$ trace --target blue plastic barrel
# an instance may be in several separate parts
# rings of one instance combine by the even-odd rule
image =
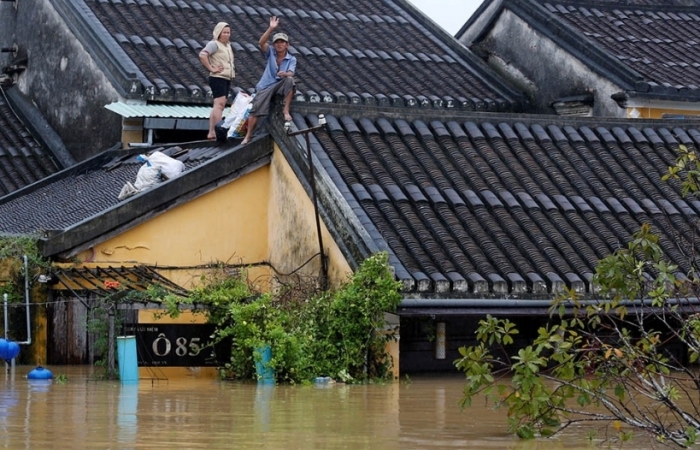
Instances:
[[[255,350],[254,354],[256,374],[259,382],[266,383],[275,383],[275,374],[273,369],[269,365],[271,358],[271,350],[270,346],[265,344]]]
[[[139,377],[138,368],[138,363],[135,336],[117,336],[117,354],[119,375],[121,383],[129,383],[138,382]]]
[[[39,366],[34,369],[28,373],[27,378],[31,380],[45,380],[52,379],[53,375],[51,371],[40,366]]]
[[[19,354],[20,350],[19,344],[17,344],[17,342],[12,341],[8,341],[7,346],[7,360],[11,360],[16,358]]]
[[[13,341],[0,338],[0,359],[7,361],[10,361],[18,356],[20,349],[19,344]]]

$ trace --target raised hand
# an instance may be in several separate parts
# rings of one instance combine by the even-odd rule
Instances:
[[[279,23],[279,19],[275,16],[273,16],[270,18],[269,25],[270,29],[274,29],[278,27]]]

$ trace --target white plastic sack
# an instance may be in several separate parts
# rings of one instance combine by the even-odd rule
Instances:
[[[152,165],[148,162],[142,165],[137,174],[135,184],[134,182],[134,187],[140,191],[150,187],[160,182],[161,172],[160,168]]]
[[[232,103],[228,112],[225,117],[223,125],[224,128],[230,128],[233,122],[240,118],[245,112],[252,100],[252,97],[243,91],[239,91],[236,95]]]
[[[160,169],[162,175],[168,179],[174,178],[181,174],[185,169],[185,165],[183,162],[168,156],[159,151],[156,151],[145,158],[151,163],[152,166]]]
[[[241,91],[239,91],[234,100],[229,112],[224,121],[224,127],[228,129],[227,138],[233,138],[242,136],[245,132],[246,122],[252,107],[252,101],[253,97]]]
[[[119,200],[123,200],[138,193],[139,191],[132,183],[128,182],[127,181],[119,193],[118,198]]]

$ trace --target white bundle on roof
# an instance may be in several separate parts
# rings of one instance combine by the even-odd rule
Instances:
[[[159,168],[163,176],[164,176],[168,179],[174,178],[181,174],[185,169],[185,165],[183,162],[168,156],[159,151],[155,151],[145,159],[155,167]]]
[[[134,183],[127,182],[120,191],[118,198],[122,200],[151,187],[160,182],[162,178],[171,179],[180,175],[185,169],[184,163],[176,159],[170,157],[159,151],[156,151],[148,156],[142,155],[137,156],[137,160],[145,163],[139,169]]]

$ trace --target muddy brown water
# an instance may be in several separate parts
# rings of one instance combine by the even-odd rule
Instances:
[[[482,402],[462,411],[458,405],[464,380],[460,375],[416,376],[395,383],[372,385],[350,385],[338,384],[303,386],[243,384],[209,379],[183,378],[157,381],[143,380],[134,385],[122,385],[118,382],[94,381],[91,367],[49,367],[55,376],[65,375],[67,383],[27,381],[26,374],[35,367],[17,366],[13,375],[4,370],[0,376],[0,449],[232,449],[506,449],[521,450],[598,448],[587,439],[589,428],[572,429],[554,439],[523,441],[506,432],[504,412],[493,410]],[[642,440],[624,448],[653,448]]]

